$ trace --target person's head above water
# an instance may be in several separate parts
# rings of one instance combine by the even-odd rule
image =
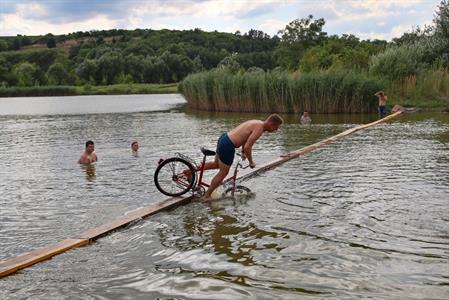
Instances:
[[[137,152],[139,148],[138,142],[137,141],[133,141],[131,144],[131,148],[133,152]]]
[[[94,142],[90,140],[88,141],[87,141],[85,145],[86,147],[86,151],[87,153],[91,153],[94,152],[95,148],[94,146]]]

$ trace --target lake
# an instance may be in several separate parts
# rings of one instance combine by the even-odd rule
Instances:
[[[347,299],[449,299],[449,113],[416,113],[401,116],[395,120],[355,134],[243,182],[254,192],[251,196],[216,201],[209,204],[194,202],[149,217],[103,237],[88,246],[71,250],[0,280],[0,299]],[[43,97],[39,98],[0,98],[0,260],[10,258],[77,234],[105,223],[134,210],[167,199],[154,187],[153,176],[158,160],[178,152],[200,159],[199,146],[214,148],[219,134],[250,118],[265,118],[266,114],[197,113],[185,109],[185,101],[181,95],[127,95],[118,96]],[[375,121],[376,115],[312,115],[313,123],[309,126],[299,125],[297,116],[286,115],[283,127],[276,133],[264,135],[253,147],[254,159],[258,165],[269,161],[281,154],[304,147],[358,125]],[[88,139],[94,140],[99,161],[88,168],[76,163]],[[131,156],[130,143],[139,140],[139,156]]]

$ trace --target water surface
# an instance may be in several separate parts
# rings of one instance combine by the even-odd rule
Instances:
[[[449,168],[449,116],[445,114],[421,114],[403,115],[397,120],[355,134],[244,182],[255,193],[250,197],[217,201],[209,205],[196,202],[154,215],[104,237],[89,246],[72,250],[0,280],[0,298],[12,299],[260,299],[447,299],[449,292]],[[27,114],[20,107],[5,114],[3,108],[15,99],[0,99],[0,211],[0,259],[6,259],[71,236],[104,223],[133,210],[166,199],[155,188],[152,179],[157,160],[179,151],[200,159],[198,147],[202,145],[213,148],[219,134],[249,118],[262,118],[266,115],[194,113],[184,110],[182,96],[114,96],[118,105],[114,110],[98,108],[95,103],[102,103],[103,108],[112,96],[94,97],[87,106],[82,101],[64,111],[53,109],[54,102],[31,98],[52,108]],[[360,124],[375,120],[375,115],[313,116],[312,126],[300,126],[295,116],[286,116],[286,123],[278,133],[265,135],[254,145],[254,160],[260,164],[280,154],[306,146]],[[87,139],[95,140],[99,162],[87,168],[76,163]],[[130,144],[135,138],[141,147],[138,157],[131,156]],[[145,109],[128,112],[129,107],[136,107],[143,103]],[[59,97],[61,101],[72,101],[72,97]],[[96,107],[97,111],[86,111],[84,107]]]

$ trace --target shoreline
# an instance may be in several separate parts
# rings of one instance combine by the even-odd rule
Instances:
[[[122,84],[95,86],[88,85],[80,86],[56,86],[10,87],[0,87],[0,98],[11,98],[34,97],[80,96],[99,95],[105,95],[160,94],[182,94],[178,87],[178,83],[164,84],[136,84]],[[394,103],[406,107],[414,107],[420,112],[449,112],[449,107],[438,101],[431,101],[426,106],[424,101],[415,101],[408,99],[400,99]],[[221,112],[218,111],[195,109],[191,107],[189,109],[201,112]],[[344,115],[351,112],[343,112]],[[187,99],[187,106],[189,106],[189,102]],[[294,114],[296,112],[285,112]]]
[[[169,84],[120,84],[96,86],[87,85],[81,86],[44,86],[22,87],[14,86],[16,87],[0,87],[0,98],[32,97],[70,96],[97,95],[118,95],[141,94],[168,94],[179,93],[178,88],[178,83],[173,83]]]

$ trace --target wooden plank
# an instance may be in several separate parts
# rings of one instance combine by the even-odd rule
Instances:
[[[86,245],[91,241],[96,239],[110,232],[126,225],[132,222],[161,211],[181,204],[189,201],[192,197],[173,197],[150,206],[139,209],[117,219],[111,222],[90,230],[88,230],[72,238],[66,239],[22,255],[0,262],[0,278],[7,276],[19,270],[45,260],[70,249]]]
[[[282,155],[274,160],[270,162],[265,163],[258,167],[254,169],[245,172],[241,172],[238,177],[238,180],[243,180],[256,174],[260,172],[269,170],[290,160],[306,154],[311,152],[326,145],[336,141],[358,131],[374,126],[378,124],[383,123],[396,117],[400,115],[403,111],[398,111],[388,116],[373,122],[348,129],[338,134],[316,143],[302,148]],[[223,182],[225,183],[230,181],[230,178],[228,178]]]
[[[96,239],[112,231],[127,225],[132,222],[151,215],[161,211],[181,204],[190,200],[191,200],[191,197],[173,197],[175,198],[170,198],[150,206],[141,208],[137,210],[123,216],[109,223],[104,224],[100,226],[83,232],[74,237],[77,238],[92,240]]]
[[[66,251],[70,249],[86,245],[90,242],[86,239],[65,239],[53,244],[48,245],[44,247],[19,256],[17,257],[6,260],[0,262],[0,278],[4,277],[17,271],[37,263],[48,259],[56,255]]]

